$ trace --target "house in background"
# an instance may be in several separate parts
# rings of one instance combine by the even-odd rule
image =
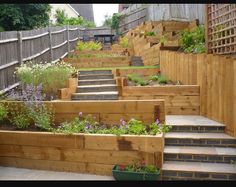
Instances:
[[[128,8],[130,4],[119,4],[118,11],[119,13]]]
[[[56,22],[56,18],[55,17],[56,11],[57,9],[62,10],[64,10],[66,15],[69,17],[74,17],[76,18],[80,16],[80,14],[69,4],[49,4],[51,5],[51,9],[50,18],[51,23],[55,23]]]
[[[85,20],[94,22],[94,16],[92,4],[50,4],[52,8],[51,7],[51,12],[50,17],[51,23],[55,23],[56,19],[55,18],[55,14],[57,9],[64,10],[66,15],[69,17],[77,17],[82,16]]]
[[[94,22],[94,18],[93,5],[91,4],[70,4],[70,5],[74,10],[78,12],[80,16],[82,16],[85,20]]]

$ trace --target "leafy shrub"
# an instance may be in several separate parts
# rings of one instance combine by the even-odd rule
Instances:
[[[156,81],[158,81],[159,77],[158,75],[151,75],[149,78],[149,80]]]
[[[204,28],[203,26],[199,26],[192,31],[184,31],[181,33],[180,42],[181,48],[185,51],[183,52],[192,53],[204,53],[205,51],[205,39]]]
[[[122,37],[120,40],[119,44],[124,48],[128,48],[129,46],[129,39],[126,37]]]
[[[127,76],[129,81],[131,81],[137,84],[137,85],[144,86],[149,84],[149,82],[145,80],[136,74],[128,74]]]
[[[21,65],[21,66],[16,68],[16,75],[23,85],[27,85],[25,84],[31,85],[31,84],[35,86],[41,84],[42,84],[43,89],[42,87],[44,93],[50,96],[54,96],[57,95],[57,90],[66,86],[66,80],[68,80],[76,71],[76,69],[69,64],[63,63],[65,62],[53,63],[45,63],[35,64],[31,62],[29,62],[29,63]]]
[[[148,126],[145,126],[142,121],[136,120],[137,119],[132,119],[127,122],[122,119],[120,121],[121,125],[114,125],[111,127],[105,126],[107,125],[102,125],[97,122],[90,116],[83,117],[82,115],[81,115],[70,122],[65,122],[61,124],[58,128],[53,130],[53,131],[67,134],[80,133],[102,134],[112,134],[119,135],[124,134],[139,135],[143,135],[147,134],[154,135],[164,132],[165,133],[169,131],[169,128],[165,124],[153,123]]]
[[[156,36],[156,33],[154,32],[145,32],[144,35],[147,36]]]
[[[159,84],[167,84],[168,82],[169,81],[167,77],[163,75],[162,75],[160,76],[159,76],[158,80]]]
[[[160,42],[161,44],[165,44],[165,43],[167,40],[166,36],[162,35],[160,38]]]
[[[102,49],[102,44],[99,42],[95,42],[91,41],[87,42],[79,41],[76,46],[76,50],[83,51],[97,51]]]
[[[8,112],[6,107],[2,104],[0,102],[0,121],[7,117]]]

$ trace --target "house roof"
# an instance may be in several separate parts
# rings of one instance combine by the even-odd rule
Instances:
[[[92,4],[70,4],[70,5],[74,10],[78,12],[78,14],[88,21],[93,21],[94,23],[94,17],[93,8]]]

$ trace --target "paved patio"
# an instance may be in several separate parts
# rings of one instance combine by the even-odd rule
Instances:
[[[0,166],[0,180],[113,180],[115,179],[111,176],[104,176],[87,174],[83,174],[67,172],[57,172],[53,171],[37,170],[28,169],[9,167],[4,167]]]

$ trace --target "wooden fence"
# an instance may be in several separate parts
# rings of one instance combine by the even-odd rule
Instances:
[[[205,25],[206,29],[206,33],[207,49],[208,53],[219,54],[229,54],[236,53],[236,4],[207,4],[206,7],[206,23]]]
[[[19,85],[18,81],[14,75],[15,68],[21,64],[29,60],[37,62],[51,61],[55,62],[67,55],[75,46],[78,39],[83,36],[84,29],[79,27],[73,26],[62,26],[60,27],[51,27],[39,29],[38,30],[20,31],[0,32],[0,90],[5,92]]]
[[[236,60],[225,56],[209,54],[186,54],[178,52],[168,51],[160,51],[160,67],[162,74],[164,74],[174,81],[179,80],[185,84],[196,84],[200,86],[200,114],[209,118],[217,121],[222,123],[226,125],[226,133],[236,137],[236,69]]]

